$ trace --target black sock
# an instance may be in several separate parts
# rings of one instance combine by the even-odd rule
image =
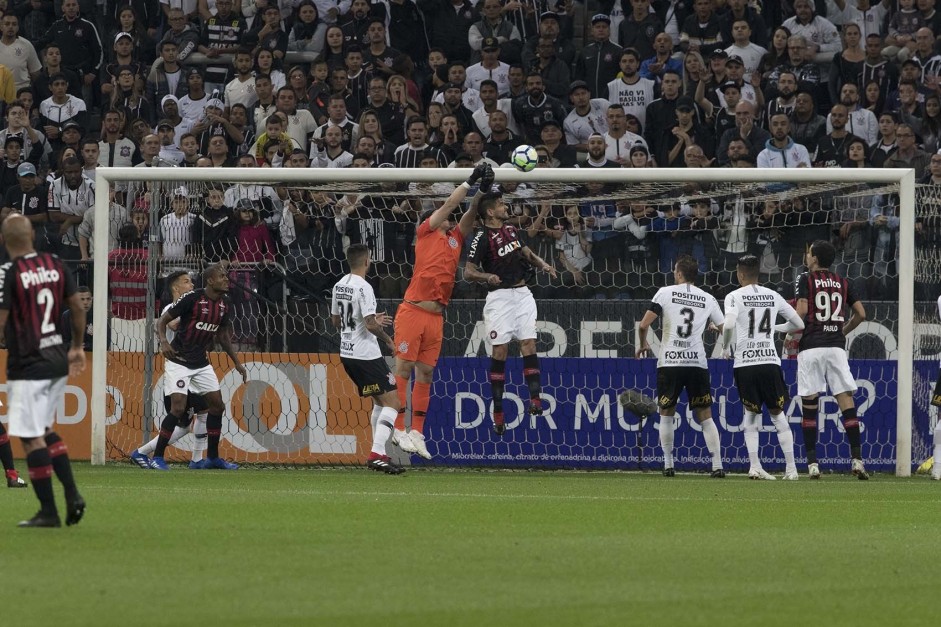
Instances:
[[[499,360],[492,358],[489,373],[489,378],[492,394],[495,422],[498,415],[502,424],[503,415],[503,398],[505,386],[505,360]]]
[[[175,428],[179,424],[181,419],[169,412],[162,422],[154,452],[154,457],[163,458],[170,439]]]
[[[812,406],[802,405],[802,429],[808,465],[817,462],[816,448],[818,433],[818,406],[816,403]]]
[[[207,457],[213,459],[219,457],[219,444],[221,436],[222,414],[217,415],[209,413],[206,420],[208,445],[207,452]]]
[[[60,436],[54,432],[51,432],[45,436],[48,453],[56,476],[64,488],[66,496],[70,498],[76,495],[77,491],[69,459],[67,446]]]
[[[8,436],[2,424],[0,424],[0,461],[5,471],[9,472],[11,471],[15,472],[12,447]]]
[[[30,452],[27,456],[27,464],[31,483],[41,505],[41,512],[46,515],[58,515],[54,498],[52,480],[53,468],[48,451],[46,447]]]
[[[860,425],[858,420],[856,407],[855,406],[842,411],[842,420],[846,434],[848,440],[851,448],[851,457],[854,459],[861,459],[861,446]]]
[[[538,407],[542,406],[540,397],[541,389],[539,362],[538,355],[523,355],[523,369],[524,379],[528,388],[531,404]]]

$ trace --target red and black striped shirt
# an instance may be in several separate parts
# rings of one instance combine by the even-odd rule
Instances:
[[[179,318],[177,330],[171,345],[176,352],[174,362],[192,369],[197,369],[209,365],[207,351],[214,346],[217,331],[231,324],[232,306],[230,299],[225,294],[216,300],[211,300],[202,288],[184,294],[168,311],[172,319]]]
[[[38,253],[34,252],[17,258],[0,266],[0,309],[9,311],[5,329],[5,336],[8,352],[7,375],[9,380],[30,380],[59,378],[68,375],[67,347],[63,339],[62,313],[66,310],[68,298],[76,291],[73,277],[59,258],[51,253]]]
[[[801,351],[813,348],[830,347],[845,348],[845,340],[843,328],[851,312],[852,306],[857,300],[851,291],[847,281],[839,275],[828,270],[803,273],[798,277],[796,287],[796,299],[807,299],[807,312],[804,320],[805,324],[799,347]]]

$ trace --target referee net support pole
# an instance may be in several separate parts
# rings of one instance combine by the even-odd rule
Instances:
[[[527,173],[514,169],[500,168],[495,170],[496,182],[541,183],[576,183],[604,182],[628,185],[632,183],[721,182],[762,184],[772,182],[800,184],[865,183],[898,184],[900,205],[899,266],[898,374],[897,391],[896,476],[910,476],[912,469],[912,404],[914,343],[915,175],[912,169],[851,169],[829,168],[759,169],[743,168],[709,169],[704,168],[536,169]],[[108,186],[120,182],[170,182],[174,183],[227,181],[242,183],[323,184],[341,181],[366,185],[384,182],[461,183],[471,174],[470,169],[331,168],[174,168],[168,167],[118,168],[98,167],[96,173],[94,244],[94,299],[93,324],[96,329],[108,328],[108,256],[97,251],[109,251],[108,235],[110,206]],[[95,332],[93,340],[91,412],[91,462],[96,465],[104,465],[106,456],[107,384],[107,334]]]

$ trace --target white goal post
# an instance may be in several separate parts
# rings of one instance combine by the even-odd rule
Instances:
[[[909,169],[721,169],[681,169],[663,168],[641,169],[537,169],[528,173],[503,168],[496,170],[496,182],[555,183],[577,183],[604,182],[625,184],[686,182],[705,183],[728,182],[745,184],[775,182],[802,184],[843,183],[899,184],[900,229],[899,236],[898,350],[894,356],[898,360],[896,467],[896,476],[910,476],[912,468],[912,426],[915,295],[915,173]],[[93,244],[95,251],[109,251],[109,221],[101,218],[109,215],[109,185],[125,182],[171,182],[183,185],[189,182],[238,181],[242,183],[325,184],[339,181],[365,184],[382,182],[459,183],[470,174],[470,169],[401,169],[237,168],[99,168],[95,171],[96,193]],[[91,412],[91,462],[97,465],[105,464],[106,441],[108,338],[106,333],[95,333],[93,337]],[[107,255],[94,254],[94,297],[93,324],[95,329],[105,329],[108,324],[108,261]]]

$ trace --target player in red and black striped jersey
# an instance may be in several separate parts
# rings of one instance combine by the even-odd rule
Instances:
[[[208,446],[207,467],[231,470],[238,466],[219,458],[222,417],[225,409],[220,391],[218,378],[209,362],[207,351],[217,342],[231,359],[243,380],[247,382],[247,374],[232,346],[232,303],[228,296],[229,286],[228,274],[223,266],[216,264],[206,269],[203,274],[204,288],[195,290],[184,295],[157,320],[157,329],[161,353],[165,356],[164,393],[170,396],[170,411],[162,422],[151,466],[162,471],[168,469],[163,456],[175,427],[188,425],[186,418],[188,391],[203,396],[208,408],[206,421]],[[166,332],[168,324],[175,319],[179,319],[173,343],[168,342]]]
[[[505,365],[509,341],[519,340],[523,363],[524,376],[530,395],[529,413],[533,415],[541,414],[541,383],[538,357],[536,353],[536,324],[537,311],[534,298],[525,281],[533,268],[547,271],[553,278],[557,277],[555,268],[537,255],[520,241],[516,227],[506,223],[510,215],[500,193],[489,193],[482,196],[478,205],[478,216],[484,225],[472,239],[464,273],[466,280],[485,284],[489,291],[484,309],[484,321],[492,345],[491,364],[489,375],[494,405],[494,432],[501,436],[505,431],[503,408],[503,396],[505,384]]]
[[[846,279],[828,269],[836,258],[836,250],[828,241],[816,240],[804,255],[808,271],[798,276],[796,284],[796,311],[805,323],[798,354],[798,394],[801,398],[802,416],[802,429],[808,462],[808,472],[811,479],[819,479],[820,473],[816,452],[818,429],[819,395],[829,389],[836,399],[842,413],[842,420],[851,450],[853,474],[862,480],[869,479],[861,457],[860,427],[853,395],[858,387],[850,371],[845,346],[845,336],[866,319],[865,307],[855,297]]]
[[[65,489],[67,508],[66,525],[77,524],[84,514],[85,503],[76,487],[65,443],[52,429],[58,404],[62,403],[67,376],[79,374],[86,367],[82,339],[85,326],[85,314],[70,273],[60,258],[48,253],[37,253],[33,247],[34,235],[31,222],[25,216],[14,214],[7,217],[2,224],[3,240],[11,260],[0,267],[0,326],[8,350],[7,377],[9,432],[22,440],[32,483],[42,508],[32,519],[21,522],[20,527],[57,527],[61,525],[54,498],[51,477],[54,472]],[[72,343],[67,347],[63,340],[62,313],[67,306],[72,314]]]

